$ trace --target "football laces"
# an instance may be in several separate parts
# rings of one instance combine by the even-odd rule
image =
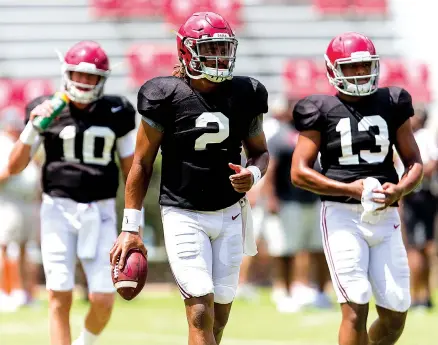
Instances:
[[[120,258],[120,256],[117,260],[116,264],[113,269],[113,272],[114,278],[118,279],[116,278],[118,278],[118,274],[119,272],[118,267]]]

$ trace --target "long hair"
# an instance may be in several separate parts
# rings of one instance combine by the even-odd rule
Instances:
[[[186,77],[186,73],[185,68],[182,62],[180,60],[178,63],[174,65],[172,73],[172,77],[173,76],[180,78],[184,78]]]

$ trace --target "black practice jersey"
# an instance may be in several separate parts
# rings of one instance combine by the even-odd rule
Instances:
[[[86,203],[116,197],[119,181],[119,171],[115,161],[115,153],[117,140],[136,128],[135,120],[136,114],[134,107],[127,99],[116,96],[104,96],[84,110],[79,110],[71,104],[65,107],[59,117],[41,134],[45,151],[46,160],[43,166],[42,183],[44,192],[54,197],[69,198],[82,203]],[[31,110],[37,105],[50,98],[48,95],[34,99],[26,108],[26,123],[29,119]]]
[[[285,123],[280,123],[280,128],[267,142],[271,161],[275,161],[274,185],[276,194],[279,199],[286,202],[291,201],[298,202],[304,204],[310,204],[315,203],[318,199],[317,195],[308,191],[294,186],[291,181],[291,162],[299,134],[295,129],[293,125],[289,126]],[[320,170],[318,164],[315,164],[315,170]]]
[[[414,114],[411,96],[406,90],[396,87],[387,88],[380,88],[374,94],[362,98],[357,102],[345,102],[336,96],[320,95],[312,95],[301,100],[296,104],[293,114],[296,127],[299,131],[310,130],[316,130],[321,132],[321,143],[320,148],[322,173],[329,178],[346,183],[372,176],[382,182],[398,183],[398,176],[394,167],[393,158],[393,146],[396,142],[396,133],[399,127],[410,117]],[[342,197],[322,195],[320,199],[342,202],[359,203],[360,201]]]
[[[212,211],[230,206],[242,198],[243,194],[235,192],[228,177],[235,172],[229,168],[228,163],[241,164],[242,139],[262,133],[261,114],[267,113],[267,92],[264,86],[256,80],[248,77],[235,77],[231,80],[221,83],[213,93],[202,94],[191,88],[185,80],[175,77],[157,77],[146,82],[141,88],[138,94],[138,110],[144,121],[164,132],[161,146],[162,156],[162,172],[160,194],[160,204],[202,211]],[[260,130],[251,131],[258,120]]]

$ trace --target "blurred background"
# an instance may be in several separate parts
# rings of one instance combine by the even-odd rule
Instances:
[[[220,13],[230,22],[239,40],[235,74],[258,78],[269,90],[270,112],[265,119],[265,130],[273,160],[268,177],[249,196],[254,209],[254,218],[259,237],[259,255],[253,259],[246,259],[242,265],[241,284],[223,345],[261,344],[266,345],[298,344],[303,345],[327,345],[336,343],[339,314],[327,274],[319,232],[317,198],[294,189],[288,180],[288,171],[297,135],[293,128],[285,130],[281,123],[291,122],[291,109],[299,98],[314,93],[334,93],[326,78],[323,55],[330,39],[345,31],[356,31],[369,36],[374,42],[381,59],[380,86],[396,85],[406,88],[412,94],[416,109],[414,124],[423,158],[428,164],[428,175],[413,197],[403,202],[400,211],[406,221],[402,225],[409,253],[415,299],[414,311],[400,345],[436,345],[433,327],[438,324],[438,313],[432,306],[438,285],[436,241],[430,238],[430,219],[435,219],[433,232],[437,229],[438,177],[438,48],[436,41],[438,26],[432,0],[79,0],[0,0],[0,132],[4,135],[22,132],[25,105],[35,97],[57,91],[61,78],[61,65],[55,50],[65,53],[70,46],[81,40],[96,40],[107,51],[113,71],[106,84],[105,92],[126,95],[135,105],[138,88],[148,79],[161,75],[170,75],[177,58],[174,33],[191,13],[206,10]],[[13,243],[2,245],[3,271],[0,281],[0,344],[47,344],[46,306],[38,239],[39,167],[44,158],[40,153],[33,164],[21,175],[10,180],[0,180],[0,199],[16,204],[14,211],[2,206],[0,220],[12,215],[35,234],[23,244]],[[185,343],[186,328],[182,303],[174,286],[164,250],[160,216],[157,202],[160,174],[159,157],[145,204],[144,240],[149,250],[150,270],[145,293],[133,302],[118,302],[113,319],[100,342],[111,345],[129,340],[134,344],[168,344]],[[77,271],[78,293],[72,320],[75,335],[80,328],[86,301],[86,286],[79,266]],[[24,287],[18,278],[16,259],[24,256],[30,287]],[[0,136],[0,168],[7,161]],[[123,210],[123,188],[119,188],[118,213]],[[127,312],[143,322],[130,323],[124,316]],[[32,291],[32,298],[22,298],[25,289]],[[401,174],[399,161],[394,157]]]

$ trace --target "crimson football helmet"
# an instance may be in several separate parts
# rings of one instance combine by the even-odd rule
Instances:
[[[371,94],[378,90],[379,66],[379,57],[376,53],[376,49],[372,41],[367,37],[358,33],[351,32],[342,34],[332,39],[328,46],[325,56],[325,60],[327,69],[327,76],[330,82],[338,91],[351,96],[366,96]],[[363,62],[371,62],[371,73],[367,75],[345,76],[342,70],[342,65],[349,64],[360,63]]]
[[[198,79],[205,78],[210,81],[218,83],[227,80],[232,79],[232,74],[234,67],[238,42],[228,22],[221,16],[213,12],[196,12],[182,25],[177,33],[177,42],[178,56],[184,67],[187,76],[194,79]]]
[[[64,57],[58,52],[62,65],[62,89],[72,101],[85,104],[89,104],[102,96],[105,82],[110,74],[109,59],[105,52],[98,43],[91,41],[81,41],[71,47]],[[100,77],[97,85],[92,85],[80,83],[73,81],[70,74],[74,71],[97,75]]]

